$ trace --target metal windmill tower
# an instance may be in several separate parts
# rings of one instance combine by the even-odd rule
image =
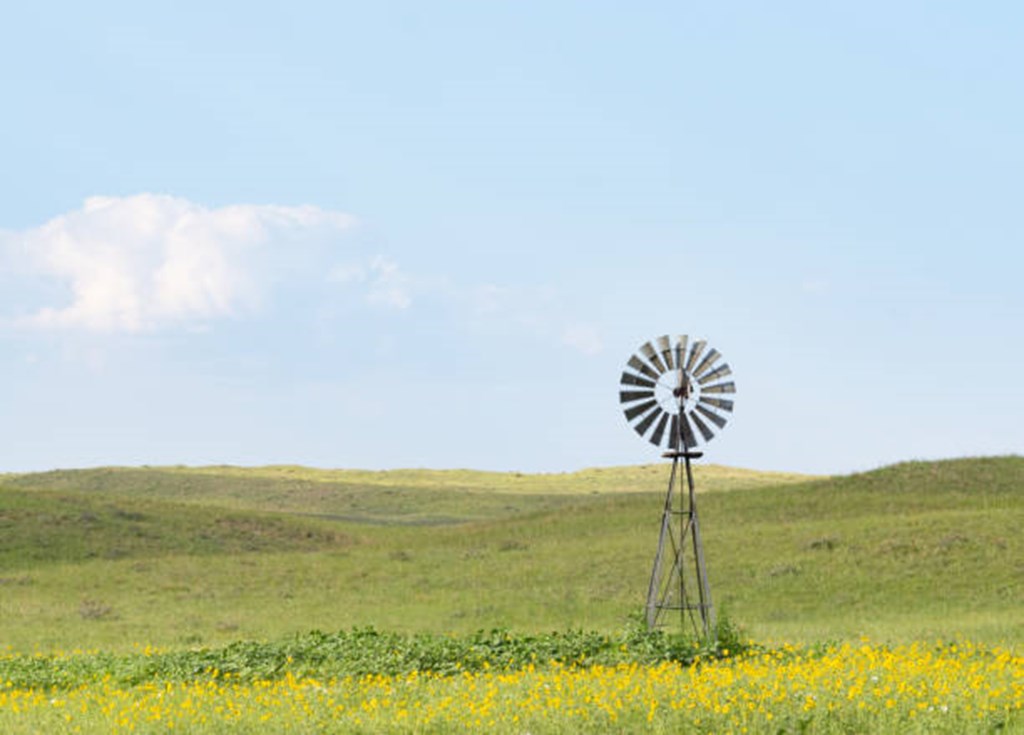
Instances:
[[[681,627],[692,626],[697,634],[709,638],[717,628],[708,580],[696,504],[691,460],[701,458],[695,428],[705,444],[714,437],[713,425],[719,430],[727,424],[723,413],[733,412],[733,401],[722,396],[735,393],[735,383],[722,380],[731,374],[728,364],[715,365],[722,355],[703,340],[690,341],[685,334],[674,339],[664,336],[644,344],[630,358],[621,378],[620,400],[626,417],[638,434],[664,450],[662,457],[673,460],[662,516],[658,545],[649,584],[646,605],[646,622],[652,627],[666,623],[667,614],[678,610]]]

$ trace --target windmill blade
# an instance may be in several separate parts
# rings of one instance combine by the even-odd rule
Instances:
[[[620,403],[630,403],[636,401],[654,397],[654,390],[642,390],[640,391],[620,391]]]
[[[640,350],[660,374],[666,372],[666,369],[660,358],[651,343],[648,342],[641,346]]]
[[[720,416],[701,404],[697,404],[694,409],[699,412],[715,424],[720,429],[725,427],[727,421],[724,417]]]
[[[643,437],[653,422],[661,415],[663,423],[666,415],[663,410],[657,409],[646,416],[633,427]],[[652,437],[651,441],[657,443]]]
[[[686,371],[691,374],[693,366],[706,345],[706,341],[702,340],[696,340],[693,344],[686,366]]]
[[[623,410],[627,420],[631,421],[637,417],[645,413],[651,409],[657,406],[657,401],[653,399]]]
[[[674,364],[669,337],[666,335],[658,338],[657,343],[662,357],[668,370],[674,370]]]
[[[702,403],[714,406],[724,411],[733,412],[733,401],[724,399],[708,397],[702,395],[698,400]]]
[[[627,365],[638,372],[651,378],[657,380],[660,375],[645,363],[637,356],[633,354],[628,361]]]
[[[717,350],[712,348],[708,354],[700,362],[694,369],[693,373],[695,376],[699,376],[707,370],[721,355]]]
[[[697,445],[696,439],[689,421],[684,413],[680,413],[679,416],[685,448],[688,449]]]
[[[673,450],[677,450],[679,446],[679,423],[677,414],[671,414],[671,424],[670,433],[668,439],[668,447]]]
[[[681,369],[684,363],[687,349],[688,337],[687,335],[678,335],[674,351],[675,355],[675,364],[677,369]]]
[[[728,394],[735,393],[735,384],[731,382],[714,385],[701,388],[702,393],[721,394]]]
[[[624,385],[629,385],[643,387],[652,389],[656,386],[656,382],[627,372],[623,372],[620,383]]]
[[[731,374],[731,370],[728,364],[723,364],[714,370],[706,374],[698,379],[698,383],[702,386],[717,379],[725,377]]]
[[[650,438],[651,443],[657,446],[661,445],[666,426],[668,421],[669,415],[662,410],[660,417],[660,419],[655,429]]]
[[[713,438],[714,434],[710,428],[702,421],[695,411],[691,410],[689,413],[689,418],[697,427],[705,442],[709,441]]]

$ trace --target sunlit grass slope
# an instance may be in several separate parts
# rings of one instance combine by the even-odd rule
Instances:
[[[667,465],[541,476],[460,471],[359,472],[294,468],[104,469],[7,476],[0,484],[0,644],[19,650],[86,647],[129,648],[136,642],[170,646],[269,637],[314,628],[329,630],[371,624],[383,629],[463,632],[496,626],[536,632],[572,627],[618,630],[641,606],[656,540]],[[706,466],[697,468],[702,523],[714,598],[758,639],[809,641],[867,635],[884,640],[964,636],[1015,643],[1024,635],[1024,533],[1024,457],[1003,457],[934,462],[913,462],[841,478],[782,477]]]
[[[502,473],[465,470],[325,470],[291,466],[245,468],[229,466],[206,467],[110,468],[53,471],[0,478],[7,487],[95,494],[110,498],[154,499],[227,508],[322,516],[337,520],[401,523],[448,523],[500,518],[552,510],[577,502],[579,496],[650,492],[660,484],[666,468],[656,465],[629,467],[594,468],[571,473],[545,474]],[[697,481],[701,492],[755,488],[816,479],[806,475],[764,472],[709,465],[697,468]]]

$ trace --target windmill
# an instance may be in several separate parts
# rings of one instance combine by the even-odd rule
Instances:
[[[699,440],[707,444],[726,423],[725,414],[733,411],[733,399],[725,397],[735,393],[735,382],[723,380],[732,374],[727,363],[717,364],[722,355],[703,340],[690,340],[686,334],[673,339],[666,335],[644,344],[629,359],[620,381],[620,401],[626,418],[639,435],[665,451],[661,455],[673,462],[663,509],[658,545],[650,578],[645,611],[648,627],[663,625],[667,614],[678,611],[681,627],[689,626],[708,639],[715,631],[715,617],[705,563],[696,503],[691,461],[704,455],[696,449]]]

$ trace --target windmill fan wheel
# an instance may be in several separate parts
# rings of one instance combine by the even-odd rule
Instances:
[[[665,335],[645,344],[629,359],[620,381],[620,399],[626,419],[640,435],[656,446],[685,451],[698,445],[698,435],[705,444],[727,423],[726,415],[733,411],[733,399],[724,397],[735,393],[735,382],[723,380],[732,374],[728,364],[718,362],[722,355],[703,340],[690,341],[687,335],[679,335],[674,340]]]

